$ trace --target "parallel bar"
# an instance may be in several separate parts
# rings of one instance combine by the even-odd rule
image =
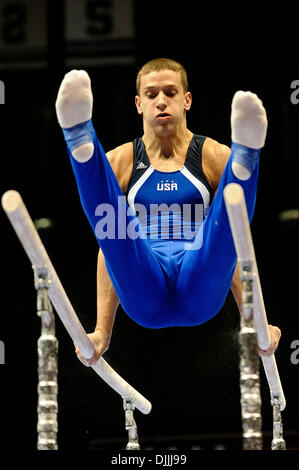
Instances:
[[[49,297],[56,311],[72,339],[86,358],[92,358],[94,349],[67,296],[44,247],[37,232],[19,193],[13,190],[5,192],[2,198],[2,206],[8,217],[25,251],[31,262],[36,269],[47,267],[49,274],[50,282],[49,291]],[[103,358],[100,358],[98,362],[92,367],[99,376],[112,388],[124,398],[131,401],[142,413],[147,414],[151,411],[151,403],[138,392],[113,370]]]
[[[230,223],[233,238],[238,258],[239,263],[253,263],[253,268],[254,280],[253,285],[254,307],[254,326],[257,332],[258,344],[261,349],[266,350],[270,344],[270,338],[266,313],[258,270],[248,217],[243,188],[234,182],[225,187],[223,194]],[[262,357],[263,365],[270,389],[272,402],[274,396],[278,396],[280,404],[281,410],[285,409],[286,403],[278,371],[274,354],[267,357]]]

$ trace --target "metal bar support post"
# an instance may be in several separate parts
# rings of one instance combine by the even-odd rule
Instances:
[[[239,335],[240,355],[240,378],[241,400],[242,425],[243,429],[243,450],[262,450],[263,445],[262,430],[261,405],[259,366],[257,335],[253,322],[253,276],[252,271],[253,263],[249,261],[240,263],[240,276],[242,284],[242,305],[241,322]]]
[[[48,296],[48,290],[50,282],[48,274],[48,270],[46,267],[37,269],[33,266],[34,274],[35,287],[37,291],[37,313],[41,320],[41,335],[38,340],[38,418],[37,429],[38,433],[37,450],[58,450],[57,440],[58,426],[57,419],[58,407],[57,396],[58,390],[57,381],[58,367],[57,363],[58,351],[58,341],[55,335],[55,318],[53,312],[51,303]]]
[[[123,400],[123,404],[125,413],[125,425],[126,429],[128,432],[128,443],[126,447],[126,450],[140,450],[140,446],[138,440],[137,426],[134,417],[133,413],[135,408],[134,404],[129,400],[124,398]]]

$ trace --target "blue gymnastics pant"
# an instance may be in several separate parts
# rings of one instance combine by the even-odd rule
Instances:
[[[186,249],[186,240],[151,240],[142,236],[125,236],[117,234],[109,238],[97,239],[105,257],[106,266],[122,307],[129,317],[142,326],[149,328],[160,328],[176,326],[194,326],[207,321],[217,314],[222,307],[229,292],[237,260],[223,196],[223,188],[232,181],[242,185],[245,195],[249,219],[252,219],[255,205],[258,177],[258,163],[249,180],[241,181],[232,174],[231,165],[233,159],[238,160],[238,151],[246,151],[246,147],[233,145],[231,154],[222,176],[218,190],[194,241],[195,249]],[[71,130],[63,130],[72,166],[79,192],[81,203],[95,235],[97,238],[97,224],[100,219],[97,208],[104,204],[111,206],[115,212],[115,224],[120,219],[129,227],[142,234],[142,228],[136,215],[128,210],[127,202],[120,209],[118,197],[124,197],[115,175],[93,128],[91,121],[78,125],[74,136]],[[94,147],[93,156],[86,162],[80,163],[72,157],[71,150],[81,144],[92,140]]]

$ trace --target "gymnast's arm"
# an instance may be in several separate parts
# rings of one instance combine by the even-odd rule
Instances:
[[[81,362],[85,365],[90,366],[96,363],[101,356],[108,350],[110,342],[116,313],[119,302],[117,295],[113,286],[106,268],[104,256],[100,248],[98,253],[97,274],[97,320],[95,329],[93,333],[87,334],[94,347],[94,353],[91,359],[88,360],[81,355],[80,351],[76,347],[76,353]]]
[[[207,178],[209,183],[216,194],[223,172],[231,153],[231,149],[225,145],[221,144],[214,140],[207,138],[203,146],[202,161],[203,170]],[[277,326],[268,325],[271,340],[269,348],[266,350],[259,349],[259,356],[269,356],[274,353],[278,346],[281,335],[281,331]],[[237,264],[232,281],[231,290],[238,307],[240,314],[242,311],[242,286],[239,274],[239,265]]]
[[[270,344],[268,350],[263,350],[259,348],[259,356],[269,356],[275,352],[278,346],[279,341],[281,336],[281,331],[277,326],[268,325],[270,336]],[[233,278],[231,288],[233,294],[239,309],[240,313],[242,312],[242,284],[240,279],[239,270],[239,262],[237,264]]]
[[[109,347],[117,308],[119,304],[119,300],[112,283],[110,277],[106,268],[105,259],[101,249],[99,249],[97,267],[97,319],[95,329],[93,333],[87,334],[94,347],[94,355],[88,360],[82,356],[80,351],[76,346],[76,353],[81,362],[87,366],[94,365]],[[125,194],[131,176],[133,164],[133,148],[132,143],[127,143],[107,153],[107,157],[123,192]]]

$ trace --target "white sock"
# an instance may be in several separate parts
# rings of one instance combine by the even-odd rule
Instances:
[[[239,91],[235,93],[232,101],[231,122],[232,138],[232,142],[254,149],[261,149],[265,143],[267,128],[267,119],[266,112],[261,101],[256,94],[249,92]],[[250,170],[240,163],[232,161],[232,171],[236,177],[242,180],[247,180],[251,175]]]
[[[55,106],[59,124],[63,128],[71,128],[79,124],[87,121],[91,119],[92,115],[93,97],[91,89],[91,85],[90,78],[86,71],[82,70],[73,70],[66,74],[60,86]],[[72,154],[75,159],[81,162],[87,161],[92,156],[94,149],[93,143],[92,142],[86,143],[72,150]]]

